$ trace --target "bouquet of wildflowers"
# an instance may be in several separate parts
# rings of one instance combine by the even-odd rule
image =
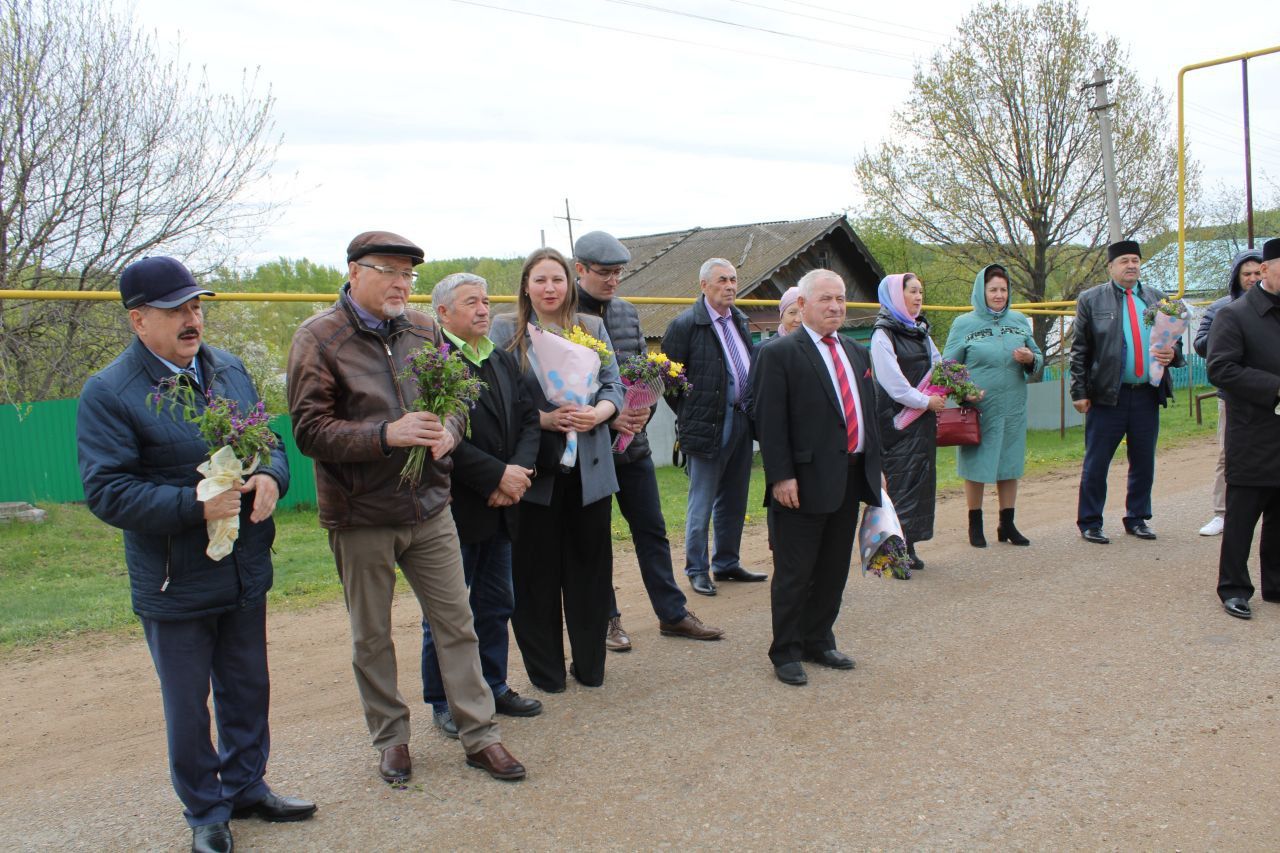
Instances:
[[[165,410],[187,422],[195,424],[209,451],[210,458],[196,468],[204,477],[197,485],[197,498],[204,502],[242,484],[280,442],[268,426],[269,416],[261,400],[248,414],[241,414],[237,400],[212,395],[212,390],[200,396],[191,384],[177,375],[160,382],[149,394],[148,401],[158,415]],[[230,554],[238,535],[239,515],[230,518],[213,520],[207,523],[209,542],[205,552],[211,559],[220,560]]]
[[[882,489],[881,507],[867,506],[857,534],[863,574],[870,572],[882,578],[886,573],[896,578],[908,580],[911,576],[911,561],[903,532],[893,504],[886,491]]]
[[[477,401],[486,384],[472,373],[462,356],[447,341],[438,346],[428,341],[406,359],[406,366],[400,376],[401,381],[412,380],[418,389],[418,395],[408,403],[408,410],[435,414],[442,422],[451,414],[467,415]],[[415,446],[409,449],[408,459],[401,472],[401,484],[416,486],[420,483],[428,449],[422,446]]]
[[[553,329],[545,329],[572,343],[588,348],[597,354],[602,364],[613,354],[604,343],[576,325],[567,330]]]
[[[635,355],[625,360],[620,367],[620,374],[625,390],[624,410],[647,409],[654,405],[664,396],[675,396],[691,389],[683,364],[673,361],[663,353],[659,351]],[[615,453],[623,453],[635,436],[619,434],[612,445]]]
[[[983,392],[973,383],[966,365],[951,359],[943,359],[931,368],[917,385],[917,389],[928,396],[954,396],[960,404],[980,398]],[[894,427],[900,430],[904,429],[920,417],[927,409],[904,407],[893,419]]]
[[[1153,356],[1157,348],[1172,347],[1184,333],[1193,315],[1190,305],[1181,299],[1162,298],[1159,302],[1149,306],[1143,312],[1143,322],[1152,328],[1150,336],[1150,351]],[[1159,385],[1166,369],[1164,365],[1152,359],[1149,364],[1148,379],[1151,385]]]

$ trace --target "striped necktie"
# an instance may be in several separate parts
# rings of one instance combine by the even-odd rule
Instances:
[[[717,321],[720,325],[725,347],[728,354],[735,384],[737,407],[743,411],[748,411],[746,382],[748,371],[746,367],[742,362],[738,347],[734,337],[736,331],[731,324],[731,317],[717,317]]]
[[[846,422],[848,441],[847,452],[854,453],[858,445],[859,429],[856,407],[848,376],[838,353],[836,337],[830,335],[822,337],[822,341],[827,345],[833,362]]]

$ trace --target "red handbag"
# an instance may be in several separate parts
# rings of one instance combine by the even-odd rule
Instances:
[[[981,440],[980,412],[975,408],[967,406],[945,408],[937,413],[937,446],[970,446],[979,444]]]

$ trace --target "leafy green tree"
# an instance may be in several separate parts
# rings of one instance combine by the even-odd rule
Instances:
[[[1090,112],[1091,91],[1080,88],[1101,67],[1114,81],[1116,163],[1122,219],[1126,235],[1150,236],[1170,227],[1176,203],[1176,150],[1170,139],[1168,98],[1157,86],[1144,86],[1129,66],[1127,50],[1115,39],[1093,35],[1075,0],[1042,0],[1031,7],[989,2],[974,8],[959,25],[956,35],[915,73],[912,96],[894,115],[891,138],[859,158],[854,169],[869,212],[923,243],[942,247],[971,274],[989,262],[1002,262],[1010,271],[1014,291],[1028,302],[1070,296],[1103,277],[1107,222],[1098,127]],[[1051,318],[1033,319],[1037,340],[1044,348]]]

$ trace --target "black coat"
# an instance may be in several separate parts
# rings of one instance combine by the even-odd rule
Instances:
[[[878,421],[883,443],[883,465],[888,491],[908,542],[913,543],[932,539],[936,505],[936,415],[929,409],[903,430],[894,428],[893,419],[903,408],[876,382],[875,387]],[[893,344],[900,370],[911,385],[917,386],[932,366],[927,325],[907,328],[883,310],[874,327],[888,334]]]
[[[673,320],[663,337],[662,350],[670,359],[684,363],[691,390],[677,399],[674,407],[677,415],[680,449],[688,455],[709,458],[720,452],[727,401],[727,384],[730,380],[729,367],[703,296]],[[736,308],[731,308],[734,324],[750,358],[753,354],[753,346],[745,314]]]
[[[496,348],[478,372],[487,384],[470,415],[470,435],[453,450],[452,510],[461,543],[467,544],[485,541],[504,529],[510,539],[516,536],[519,504],[504,508],[488,507],[488,498],[498,486],[508,464],[534,469],[541,436],[538,414],[513,354]]]
[[[843,503],[850,469],[843,407],[821,354],[807,332],[802,328],[757,351],[759,362],[754,369],[753,401],[766,482],[765,504],[771,503],[770,485],[796,478],[801,513],[817,514],[834,512]],[[874,395],[869,356],[862,346],[844,337],[840,339],[854,371],[862,413],[865,482],[859,490],[861,500],[879,506],[881,470],[880,433],[874,415]]]
[[[1280,416],[1275,412],[1280,396],[1280,298],[1268,292],[1259,284],[1250,289],[1245,295],[1220,309],[1213,322],[1208,347],[1208,375],[1210,382],[1221,389],[1225,397],[1227,418],[1225,434],[1226,466],[1225,474],[1228,485],[1259,487],[1280,487]]]

